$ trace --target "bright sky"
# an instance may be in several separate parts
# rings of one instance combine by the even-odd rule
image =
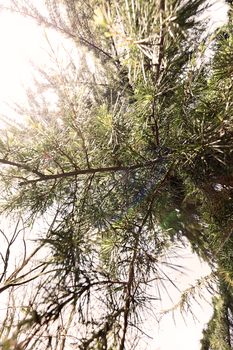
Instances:
[[[31,58],[38,63],[42,63],[44,57],[38,43],[42,42],[42,32],[40,28],[31,21],[22,18],[16,15],[6,12],[8,13],[1,14],[0,21],[0,45],[1,49],[0,62],[0,100],[9,103],[14,100],[22,99],[23,94],[22,83],[28,83],[30,80],[30,67],[28,63]]]
[[[44,38],[44,31],[31,21],[19,17],[10,13],[0,13],[0,45],[1,49],[0,62],[0,115],[8,111],[5,102],[10,104],[14,101],[19,101],[24,99],[24,90],[22,84],[29,84],[32,70],[29,63],[30,59],[38,65],[43,65],[47,63],[48,56],[45,49],[48,47]],[[200,321],[195,323],[189,316],[186,326],[179,314],[180,313],[176,313],[176,326],[170,314],[163,318],[159,327],[148,320],[148,333],[155,335],[153,340],[149,341],[145,349],[162,350],[188,350],[200,350],[199,342],[203,325],[208,322],[211,312],[210,306],[203,302],[202,309],[198,306],[194,304],[194,312]],[[181,257],[177,263],[183,265],[184,263],[189,270],[186,276],[181,275],[177,273],[173,275],[182,290],[186,288],[202,275],[208,274],[208,268],[205,264],[201,264],[198,258],[192,255],[186,250],[184,250]],[[213,18],[213,24],[215,27],[219,20],[224,21],[226,10],[222,0],[216,1],[211,15]],[[165,295],[163,302],[163,309],[169,307],[169,301]],[[59,45],[59,37],[52,33],[55,42],[55,46]],[[174,302],[177,301],[178,295],[173,291]]]
[[[150,349],[157,350],[166,350],[170,349],[175,350],[199,350],[203,327],[208,321],[212,314],[212,308],[205,300],[197,299],[199,303],[193,302],[192,307],[192,311],[195,317],[195,319],[189,314],[184,314],[184,319],[178,310],[173,313],[175,314],[169,313],[163,317],[160,323],[158,330],[157,341],[155,336],[155,342],[156,346]],[[183,266],[187,269],[184,274],[176,272],[172,276],[179,289],[183,291],[194,285],[199,278],[208,275],[210,271],[206,263],[201,263],[198,257],[194,255],[187,249],[183,249],[179,251],[180,258],[174,259],[174,263]],[[170,286],[173,302],[170,301],[168,297],[164,295],[163,305],[162,310],[169,308],[180,300],[180,293]],[[210,295],[207,292],[205,296],[207,300],[211,301]]]

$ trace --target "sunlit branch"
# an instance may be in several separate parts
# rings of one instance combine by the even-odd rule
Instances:
[[[164,55],[164,44],[165,26],[164,12],[165,10],[165,0],[160,0],[159,7],[160,26],[159,43],[158,64],[157,62],[156,69],[155,81],[157,84],[160,75],[161,69],[162,60]]]
[[[76,40],[78,39],[81,44],[102,54],[109,60],[111,60],[114,64],[114,57],[113,57],[107,52],[98,46],[81,36],[73,33],[67,28],[59,26],[57,23],[54,23],[50,21],[43,16],[42,16],[38,11],[36,15],[22,8],[23,9],[13,7],[9,7],[2,5],[1,7],[2,9],[11,11],[19,14],[23,16],[28,17],[36,21],[39,25],[44,24],[46,27],[51,28],[63,34],[69,38]]]
[[[158,48],[159,47],[158,57],[158,61],[156,65],[155,80],[155,85],[159,84],[158,83],[161,71],[161,67],[164,54],[164,46],[165,26],[164,12],[165,10],[165,0],[160,0],[159,7],[159,8],[160,30]],[[156,104],[156,95],[154,91],[153,103],[152,108],[152,114],[150,118],[150,121],[152,132],[155,138],[156,145],[159,146],[160,144],[159,130],[158,123],[158,118],[156,115],[156,110],[155,112]]]
[[[54,180],[62,178],[72,177],[80,175],[91,175],[115,172],[137,170],[135,169],[145,168],[160,162],[164,159],[160,157],[154,160],[143,163],[133,165],[129,166],[117,166],[107,167],[93,168],[76,170],[57,174],[53,174],[49,175],[43,174],[37,179],[28,180],[24,182],[21,182],[20,185],[23,185],[37,183],[43,181]]]
[[[40,172],[35,169],[32,168],[26,164],[8,160],[3,158],[0,158],[0,164],[8,165],[11,166],[26,170],[36,175],[41,177],[42,175],[43,177],[43,173]]]

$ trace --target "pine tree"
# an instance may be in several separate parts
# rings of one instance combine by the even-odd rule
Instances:
[[[4,130],[1,136],[1,183],[3,194],[1,210],[5,213],[19,215],[33,227],[44,217],[48,222],[47,229],[41,233],[39,244],[42,249],[49,249],[49,257],[42,262],[42,271],[38,275],[35,291],[26,308],[26,316],[21,314],[12,338],[19,348],[32,349],[65,348],[70,336],[75,338],[75,346],[81,349],[118,349],[133,348],[135,340],[139,335],[142,312],[151,307],[151,301],[159,296],[149,294],[152,285],[158,289],[163,280],[158,265],[166,252],[186,237],[195,251],[211,265],[218,279],[220,295],[219,299],[214,299],[214,314],[204,336],[203,349],[212,349],[211,340],[219,329],[231,302],[231,220],[232,199],[231,114],[231,23],[216,36],[213,61],[209,63],[202,58],[205,45],[201,40],[205,23],[197,23],[197,16],[205,4],[204,0],[181,1],[177,0],[143,1],[46,1],[47,13],[43,14],[29,1],[11,0],[9,6],[14,10],[60,32],[71,39],[78,49],[84,52],[79,69],[72,58],[67,67],[46,71],[39,70],[34,89],[28,90],[28,106],[16,107],[16,112],[25,119],[23,123]],[[92,54],[96,72],[90,72],[84,58],[87,51]],[[225,321],[222,341],[229,345],[230,326]],[[50,104],[51,94],[56,97],[56,103]],[[2,344],[7,349],[10,340]]]

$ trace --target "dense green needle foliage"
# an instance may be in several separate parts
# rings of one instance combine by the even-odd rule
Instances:
[[[25,257],[19,269],[8,278],[6,267],[0,280],[3,286],[0,291],[11,289],[13,295],[17,286],[34,289],[22,302],[17,321],[11,313],[7,313],[3,329],[0,333],[3,349],[87,349],[137,349],[137,340],[143,332],[143,318],[155,300],[160,298],[160,289],[167,289],[164,279],[173,280],[162,270],[166,255],[181,243],[189,241],[194,252],[207,262],[213,270],[210,278],[199,281],[197,286],[190,289],[190,295],[195,298],[195,289],[217,289],[213,301],[213,316],[203,333],[202,350],[223,350],[232,348],[233,314],[233,240],[232,235],[233,221],[233,128],[232,119],[233,97],[232,89],[233,59],[232,11],[229,7],[229,23],[209,38],[204,31],[207,24],[200,16],[207,3],[203,0],[155,0],[111,1],[47,0],[44,14],[32,1],[10,0],[6,8],[32,18],[40,24],[57,31],[69,39],[79,54],[79,62],[67,54],[67,64],[61,64],[53,51],[55,65],[43,70],[38,66],[33,87],[27,91],[28,101],[24,106],[14,106],[20,121],[1,130],[0,147],[1,213],[15,218],[20,217],[25,226],[29,227],[38,247],[47,254],[43,262],[38,258],[30,273],[26,270],[30,259]],[[180,306],[184,308],[189,302],[189,292],[182,295]],[[32,232],[46,220],[38,238]],[[212,57],[206,57],[207,44],[211,41]],[[86,59],[88,54],[92,57],[93,73]]]

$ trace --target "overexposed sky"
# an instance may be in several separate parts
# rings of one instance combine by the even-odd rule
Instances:
[[[211,6],[206,12],[206,16],[211,19],[209,27],[205,29],[212,31],[225,24],[227,20],[227,15],[228,7],[225,1],[226,0],[209,0],[209,4],[211,4]]]
[[[30,84],[34,70],[32,63],[40,68],[53,66],[49,57],[51,54],[50,44],[52,43],[54,52],[59,58],[61,62],[65,60],[68,62],[66,51],[71,55],[74,62],[78,65],[79,58],[72,42],[60,34],[51,29],[46,29],[42,26],[39,26],[32,20],[7,11],[0,13],[0,46],[1,50],[0,59],[0,115],[5,114],[12,113],[10,107],[14,102],[18,103],[25,101],[25,88],[30,87]]]
[[[0,115],[9,111],[5,104],[10,104],[14,101],[23,101],[24,97],[24,91],[23,86],[30,83],[32,70],[29,62],[32,61],[36,64],[40,65],[46,65],[48,61],[48,45],[44,37],[44,29],[37,26],[33,21],[19,17],[19,16],[8,12],[0,13],[0,45],[1,49],[0,60]],[[200,350],[199,342],[203,325],[208,322],[211,313],[211,309],[209,305],[203,301],[202,306],[194,305],[193,310],[200,322],[194,322],[191,317],[186,317],[186,325],[178,312],[175,315],[176,325],[170,314],[166,315],[159,324],[148,319],[148,333],[152,335],[154,339],[147,341],[148,345],[142,344],[143,348],[154,350]],[[173,277],[182,289],[188,288],[200,276],[208,274],[209,270],[207,265],[200,262],[198,258],[190,253],[189,250],[182,250],[180,260],[176,262],[181,265],[185,264],[188,270],[186,276],[175,272]],[[219,25],[219,21],[224,23],[226,16],[226,8],[223,0],[214,1],[214,6],[210,15],[213,17],[212,24],[214,28]],[[59,46],[59,42],[64,42],[65,39],[51,32],[50,34],[54,39],[54,43],[55,47]],[[171,307],[168,297],[165,294],[161,306],[161,310]],[[178,301],[178,294],[173,290],[171,293],[175,303]]]
[[[43,62],[44,57],[40,48],[40,45],[43,39],[43,31],[35,23],[30,20],[27,20],[9,12],[0,13],[0,45],[1,49],[0,62],[0,102],[5,101],[8,103],[21,98],[23,94],[22,83],[29,83],[31,74],[31,71],[29,61],[31,59],[39,64]]]

